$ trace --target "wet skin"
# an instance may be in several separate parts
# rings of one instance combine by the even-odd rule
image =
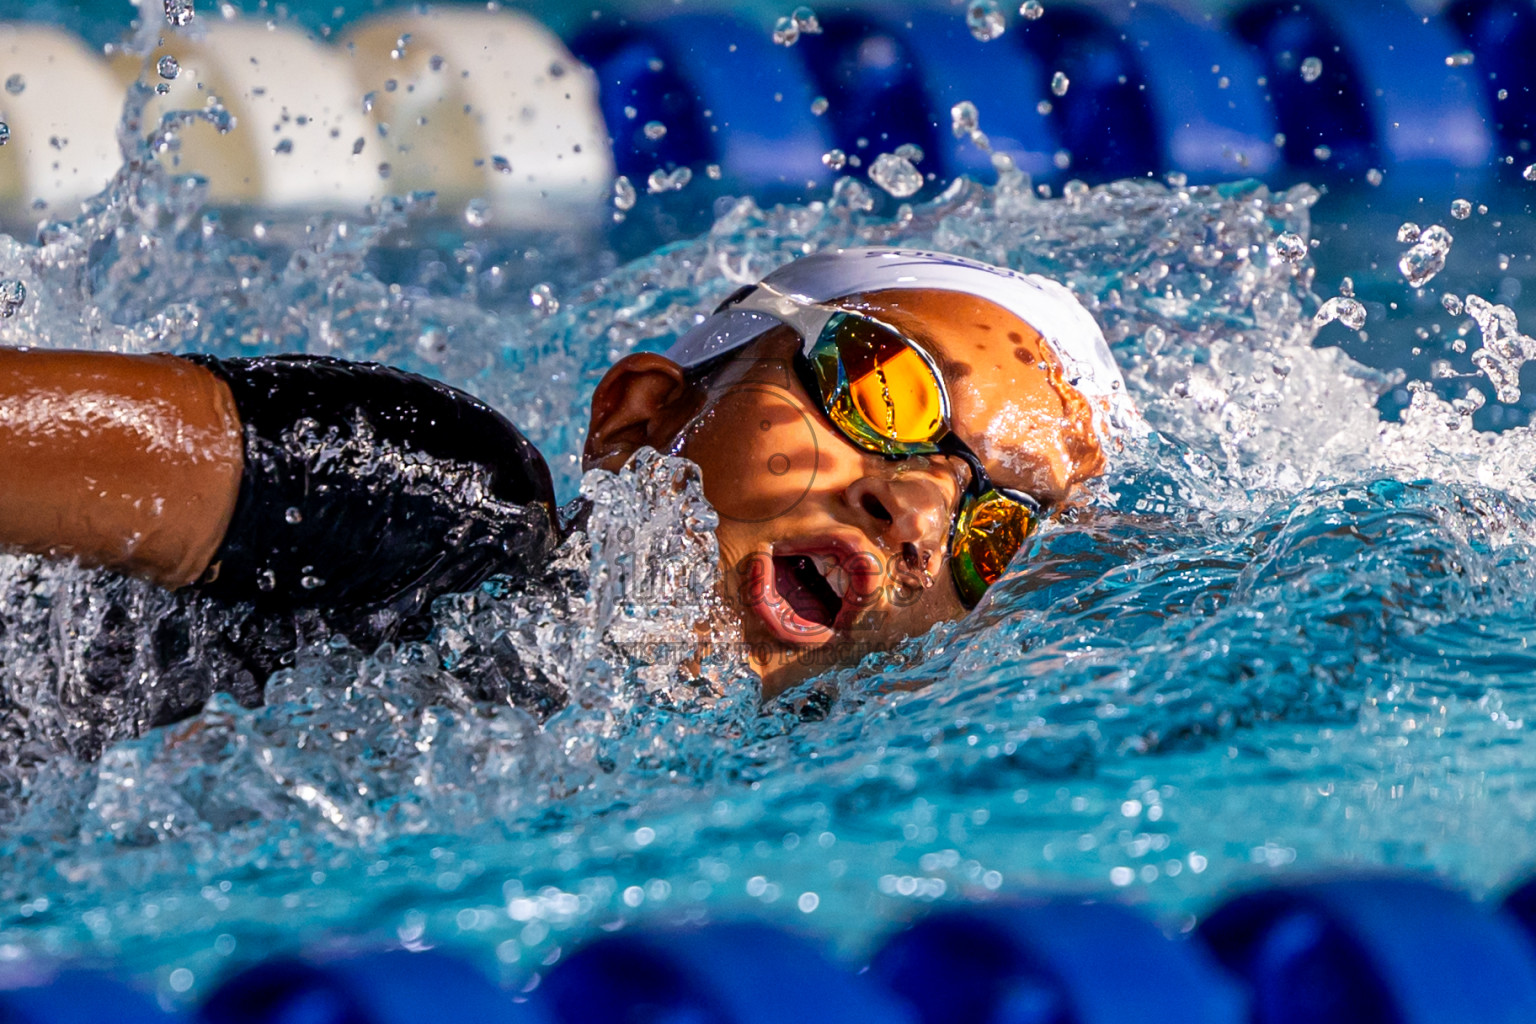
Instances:
[[[772,331],[701,381],[691,381],[674,363],[652,353],[627,357],[610,370],[596,390],[585,465],[616,470],[644,444],[685,456],[700,466],[706,496],[721,517],[717,532],[728,603],[740,621],[753,666],[768,697],[832,664],[847,662],[965,613],[948,568],[948,536],[970,473],[963,461],[946,455],[892,460],[863,451],[836,431],[790,369],[801,339],[787,328]],[[867,313],[921,344],[937,360],[950,393],[952,429],[979,455],[995,483],[1030,493],[1050,508],[1073,502],[1104,463],[1085,400],[1061,378],[1060,365],[1031,326],[992,303],[961,293],[912,289],[870,293],[833,304]]]

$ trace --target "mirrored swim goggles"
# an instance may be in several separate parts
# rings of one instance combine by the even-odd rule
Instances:
[[[739,291],[716,310],[764,314],[797,331],[803,343],[794,361],[797,374],[832,426],[856,448],[894,460],[923,455],[948,455],[964,460],[971,472],[948,538],[950,568],[961,601],[972,608],[1003,572],[1043,516],[1039,502],[1024,492],[995,485],[975,452],[951,430],[949,395],[939,365],[921,345],[896,329],[865,313],[797,300],[765,283]]]

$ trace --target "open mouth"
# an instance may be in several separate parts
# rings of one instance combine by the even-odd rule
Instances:
[[[848,627],[861,608],[868,605],[880,587],[874,561],[846,544],[818,543],[815,550],[763,552],[752,560],[743,602],[759,617],[778,640],[792,645],[816,645],[832,641],[838,629]]]
[[[846,576],[837,569],[835,560],[825,556],[803,555],[774,555],[772,559],[774,575],[774,586],[780,596],[798,618],[816,626],[831,629],[843,607],[843,597],[829,577],[839,577],[846,592]]]

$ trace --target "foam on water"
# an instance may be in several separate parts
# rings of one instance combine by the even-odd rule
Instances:
[[[442,599],[429,642],[369,651],[320,636],[268,683],[262,708],[218,696],[191,720],[147,731],[148,707],[168,681],[153,666],[103,699],[84,655],[113,617],[151,624],[169,598],[145,585],[25,557],[0,560],[0,771],[5,781],[0,958],[108,956],[189,999],[232,965],[301,943],[454,945],[525,980],[580,936],[639,917],[688,919],[746,909],[792,918],[855,949],[920,903],[1042,886],[1124,887],[1171,913],[1188,914],[1255,870],[1343,861],[1437,867],[1474,886],[1494,886],[1536,855],[1527,641],[1536,629],[1532,552],[1536,441],[1526,429],[1477,433],[1469,409],[1419,388],[1400,422],[1383,422],[1373,406],[1390,378],[1313,343],[1320,303],[1306,250],[1315,191],[1121,182],[1042,199],[1004,162],[999,184],[958,183],[931,203],[895,206],[849,177],[829,201],[764,209],[747,200],[724,204],[710,231],[627,264],[450,232],[425,198],[300,225],[229,217],[201,206],[199,183],[167,175],[129,133],[124,174],[79,217],[42,226],[36,242],[0,237],[0,277],[22,284],[26,300],[0,326],[0,343],[244,354],[303,351],[389,361],[469,389],[504,410],[548,452],[562,494],[590,498],[593,514],[542,581]],[[713,517],[689,464],[648,455],[621,474],[576,474],[587,399],[603,368],[628,351],[661,348],[733,290],[802,253],[850,244],[924,245],[1052,276],[1069,284],[1099,317],[1154,432],[1126,442],[1091,511],[1049,526],[971,617],[814,680],[761,711],[715,599]],[[1531,354],[1511,317],[1467,299],[1500,374]],[[190,993],[167,987],[175,967],[195,973]],[[500,674],[508,650],[527,673]],[[174,124],[149,146],[174,146]]]

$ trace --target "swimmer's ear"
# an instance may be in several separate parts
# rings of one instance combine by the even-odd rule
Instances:
[[[647,446],[663,450],[697,413],[703,402],[703,392],[688,381],[684,369],[674,362],[656,353],[635,353],[620,360],[609,369],[593,393],[591,417],[583,457],[583,469],[601,468],[613,471],[620,469],[639,448]]]

